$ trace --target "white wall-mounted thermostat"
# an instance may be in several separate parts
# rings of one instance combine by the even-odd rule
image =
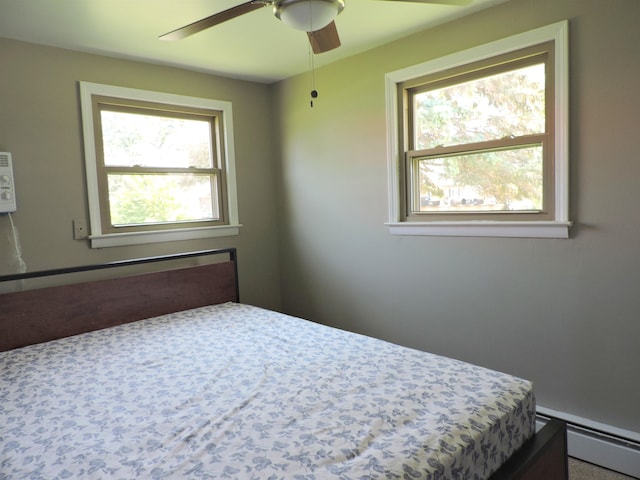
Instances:
[[[16,211],[16,202],[11,153],[7,152],[0,152],[0,213],[10,213]]]

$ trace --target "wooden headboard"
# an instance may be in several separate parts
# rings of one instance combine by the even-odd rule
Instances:
[[[239,300],[236,249],[210,250],[158,257],[153,257],[101,264],[9,275],[0,277],[0,282],[17,282],[29,279],[136,266],[213,255],[224,260],[213,263],[92,281],[0,294],[0,351],[7,350],[131,322],[151,317],[197,307]]]

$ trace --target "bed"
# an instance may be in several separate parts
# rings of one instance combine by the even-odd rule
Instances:
[[[200,479],[402,479],[558,480],[567,478],[566,425],[553,419],[536,433],[534,393],[531,382],[488,369],[240,303],[236,249],[224,249],[0,277],[1,283],[14,289],[0,296],[0,479]],[[101,270],[136,268],[135,274],[30,289],[30,283],[66,275],[93,275]],[[183,262],[180,267],[137,273],[141,268]]]

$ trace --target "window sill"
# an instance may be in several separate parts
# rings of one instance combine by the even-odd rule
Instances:
[[[91,248],[98,248],[156,243],[183,240],[188,240],[238,235],[241,225],[224,225],[226,226],[207,227],[159,231],[155,231],[93,235],[89,237]]]
[[[396,235],[429,236],[485,237],[537,238],[568,238],[572,222],[553,221],[547,222],[532,222],[476,221],[474,222],[403,222],[387,223],[391,234]]]

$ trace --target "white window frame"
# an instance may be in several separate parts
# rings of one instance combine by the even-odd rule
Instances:
[[[89,240],[92,248],[97,248],[218,237],[238,235],[240,226],[238,211],[234,147],[232,106],[230,102],[135,89],[80,81],[80,95],[85,154],[85,166],[89,208],[90,230]],[[105,233],[102,226],[100,211],[100,197],[98,187],[98,172],[92,108],[92,95],[104,96],[187,107],[217,110],[222,112],[222,127],[224,139],[224,163],[229,223],[224,225],[163,230],[117,233]]]
[[[568,22],[564,21],[520,34],[386,74],[385,79],[387,134],[389,220],[386,224],[391,234],[398,235],[448,236],[551,238],[568,238],[572,223],[569,219],[569,99]],[[401,194],[401,164],[404,160],[400,151],[399,107],[401,101],[398,85],[409,80],[490,58],[553,40],[555,47],[555,77],[554,81],[555,95],[555,143],[554,147],[555,159],[555,217],[549,221],[493,221],[489,220],[429,221],[403,221]]]

